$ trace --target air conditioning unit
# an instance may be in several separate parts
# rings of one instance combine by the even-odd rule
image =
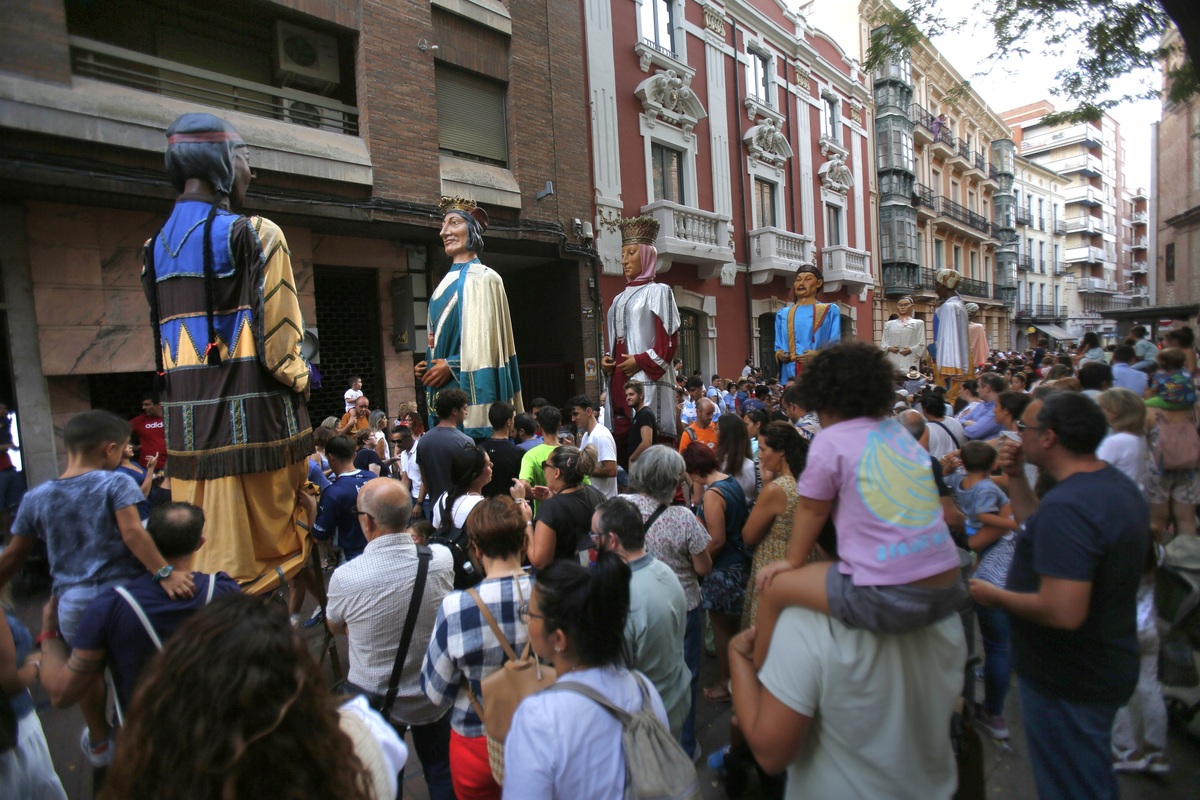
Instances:
[[[287,22],[276,20],[276,74],[285,87],[295,86],[327,92],[337,87],[340,81],[340,76],[337,41],[333,36],[316,32]]]
[[[287,98],[280,98],[284,119],[288,122],[306,127],[340,133],[345,133],[345,113],[337,110],[321,107],[309,102]]]

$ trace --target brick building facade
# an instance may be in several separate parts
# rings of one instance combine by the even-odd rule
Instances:
[[[565,397],[599,387],[585,377],[584,358],[598,356],[594,258],[575,221],[591,217],[583,62],[579,5],[548,0],[432,0],[428,3],[341,3],[328,0],[292,0],[182,4],[158,0],[115,0],[101,6],[74,0],[5,1],[7,23],[0,32],[0,166],[0,251],[4,280],[4,325],[13,362],[0,368],[0,395],[17,403],[31,483],[52,476],[64,451],[54,434],[71,414],[95,406],[134,416],[154,364],[147,311],[139,285],[140,247],[168,215],[174,196],[163,171],[164,129],[180,112],[209,111],[230,120],[248,142],[256,175],[245,210],[276,220],[288,238],[306,323],[319,339],[326,384],[309,406],[317,419],[340,408],[341,381],[361,371],[374,406],[392,411],[415,396],[411,366],[424,350],[427,294],[447,267],[438,237],[437,198],[444,193],[473,196],[493,219],[482,259],[506,279],[526,396]]]
[[[747,358],[774,370],[774,313],[789,302],[793,274],[801,263],[817,264],[825,275],[823,302],[836,302],[842,311],[842,339],[872,339],[873,264],[872,129],[869,89],[855,61],[780,0],[642,0],[637,3],[584,0],[595,208],[594,225],[605,303],[621,291],[619,218],[647,214],[660,220],[658,280],[672,286],[682,317],[679,354],[687,371],[736,376]]]

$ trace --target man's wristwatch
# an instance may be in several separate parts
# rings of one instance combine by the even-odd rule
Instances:
[[[170,565],[163,565],[154,575],[154,581],[159,582],[170,576],[174,572],[174,567]]]

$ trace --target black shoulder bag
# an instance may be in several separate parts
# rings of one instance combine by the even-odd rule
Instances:
[[[412,639],[420,610],[432,552],[428,546],[417,545],[418,568],[411,600],[387,689],[385,694],[369,691],[352,683],[348,680],[342,682],[341,693],[353,695],[361,694],[367,699],[370,706],[390,722],[390,713],[395,701],[406,655]]]

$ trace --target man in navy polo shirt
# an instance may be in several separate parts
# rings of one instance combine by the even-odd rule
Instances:
[[[329,487],[322,492],[312,533],[317,541],[328,541],[336,537],[335,545],[342,549],[346,561],[352,560],[363,552],[367,543],[358,518],[357,497],[363,485],[378,476],[369,471],[354,468],[355,444],[348,436],[340,435],[330,440],[326,447],[326,455],[334,475]]]

